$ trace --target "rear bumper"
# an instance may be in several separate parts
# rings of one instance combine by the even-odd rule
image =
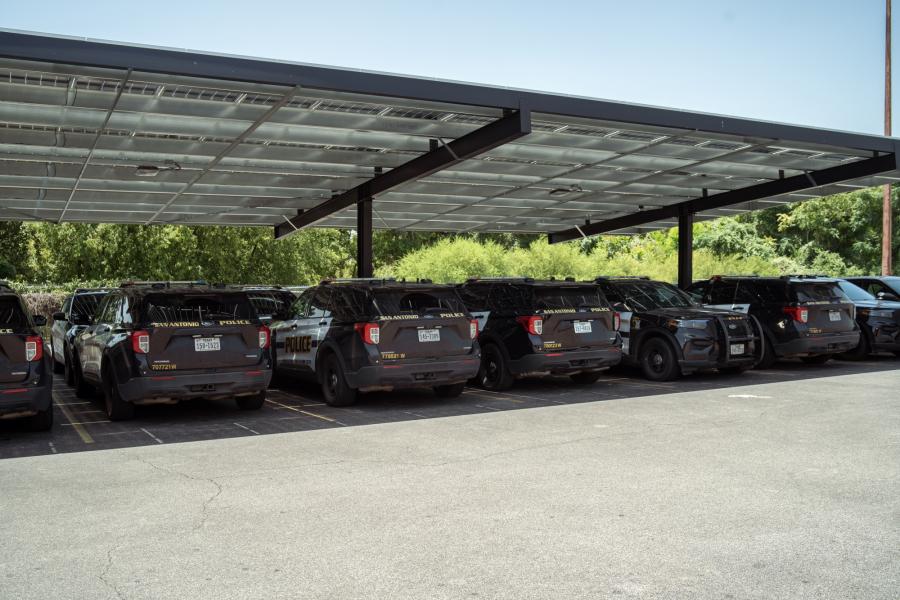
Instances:
[[[593,371],[614,366],[620,363],[622,359],[622,351],[620,346],[616,345],[597,349],[538,354],[529,354],[519,359],[510,361],[510,370],[514,375],[519,376],[534,374],[573,374],[588,371]]]
[[[271,381],[272,374],[271,369],[258,369],[227,372],[155,375],[149,376],[135,377],[124,383],[119,383],[119,392],[123,400],[136,404],[162,402],[173,402],[184,399],[229,397],[257,393],[266,389]]]
[[[775,345],[775,354],[781,357],[798,357],[841,353],[855,348],[859,344],[860,331],[853,331],[844,333],[819,334],[793,340]]]
[[[369,389],[404,388],[445,385],[465,382],[476,376],[480,365],[479,360],[474,354],[461,359],[434,361],[400,362],[389,364],[364,366],[354,373],[346,373],[346,381],[351,388],[364,390]]]
[[[0,389],[0,418],[14,418],[18,416],[27,416],[47,410],[52,406],[52,388],[50,384],[36,386],[19,388],[7,385]]]

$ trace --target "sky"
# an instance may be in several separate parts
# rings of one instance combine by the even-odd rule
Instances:
[[[332,1],[200,2],[157,0],[150,2],[46,0],[31,2],[0,0],[0,27],[7,28],[434,77],[594,97],[870,133],[883,133],[884,0],[545,0],[493,1]]]

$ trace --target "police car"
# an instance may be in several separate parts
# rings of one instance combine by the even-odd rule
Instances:
[[[476,375],[480,358],[477,323],[468,312],[453,287],[422,281],[411,283],[389,279],[343,279],[324,281],[303,291],[292,307],[290,319],[271,323],[276,372],[315,380],[321,385],[326,403],[332,406],[348,406],[356,401],[359,392],[417,387],[431,387],[439,397],[456,397],[463,391],[466,381]]]
[[[61,310],[52,315],[53,319],[51,327],[51,344],[55,373],[63,372],[67,383],[71,385],[73,380],[71,357],[71,349],[74,338],[90,324],[90,319],[94,314],[100,302],[109,290],[105,288],[79,289],[65,298]]]
[[[577,383],[588,384],[596,381],[603,370],[621,362],[621,341],[617,332],[618,316],[594,284],[555,280],[540,281],[529,278],[482,278],[469,280],[459,287],[461,297],[478,322],[482,352],[482,362],[476,382],[486,389],[501,390],[510,388],[516,378],[539,375],[567,375]]]

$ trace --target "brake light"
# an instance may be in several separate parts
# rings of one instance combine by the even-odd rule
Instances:
[[[621,323],[621,316],[619,312],[614,312],[614,316],[613,320],[614,324],[614,330],[617,331],[620,329]]]
[[[259,349],[265,349],[269,348],[270,344],[270,329],[266,326],[261,326],[258,331]]]
[[[378,324],[374,323],[356,323],[354,327],[355,329],[360,335],[365,344],[376,345],[380,342],[380,328]]]
[[[808,308],[793,306],[786,306],[788,307],[783,307],[783,311],[786,315],[790,316],[793,320],[802,323],[808,323],[809,312]]]
[[[523,316],[517,317],[517,321],[524,327],[529,334],[536,335],[542,335],[543,323],[543,319],[539,316],[532,315],[530,316]]]
[[[39,336],[27,336],[25,344],[26,362],[40,361],[43,355],[43,339]]]
[[[150,347],[150,337],[148,332],[144,330],[138,330],[131,333],[132,346],[133,350],[136,354],[145,354],[149,353]]]
[[[470,338],[473,340],[477,338],[478,334],[478,322],[475,318],[470,321],[470,330],[469,328]]]

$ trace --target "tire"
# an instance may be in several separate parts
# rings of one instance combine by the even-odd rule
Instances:
[[[675,353],[669,342],[662,338],[654,337],[641,344],[638,361],[644,377],[653,381],[669,381],[677,378],[680,372]]]
[[[52,403],[47,410],[38,412],[37,414],[28,418],[28,429],[35,432],[42,431],[48,431],[52,429],[53,421],[53,407]]]
[[[871,352],[871,343],[867,334],[863,331],[860,332],[860,342],[855,348],[837,355],[838,359],[851,361],[858,361],[865,360]]]
[[[88,382],[84,380],[79,358],[76,353],[72,358],[72,386],[74,387],[76,397],[86,399],[93,397],[95,393],[94,389]]]
[[[581,372],[570,375],[570,379],[575,383],[581,385],[589,385],[597,382],[603,373],[595,370],[590,372]]]
[[[237,397],[235,400],[237,405],[240,410],[258,410],[262,408],[266,399],[266,390],[263,390],[254,395]]]
[[[333,407],[343,407],[350,406],[356,403],[359,392],[348,385],[338,358],[336,354],[331,353],[323,360],[323,369],[321,385],[326,404]]]
[[[103,368],[103,393],[104,405],[107,416],[111,421],[117,421],[128,420],[134,418],[135,412],[135,406],[131,403],[127,402],[121,398],[118,387],[112,372],[109,368]]]
[[[434,391],[437,397],[448,399],[459,397],[462,393],[466,385],[465,381],[460,383],[444,385],[434,386]]]
[[[815,364],[819,365],[824,364],[833,358],[834,356],[830,354],[823,355],[819,355],[813,356],[801,357],[801,361],[807,364]]]
[[[733,367],[722,367],[718,368],[719,373],[733,375],[738,375],[743,373],[751,367],[743,366],[735,366]]]
[[[74,385],[74,373],[72,364],[72,360],[70,351],[67,346],[64,346],[63,355],[64,353],[64,377],[66,384],[73,387]]]
[[[763,348],[763,352],[762,356],[755,366],[756,369],[768,369],[772,368],[778,359],[777,355],[775,353],[774,347],[769,338],[763,334],[764,341]]]
[[[502,391],[511,388],[514,382],[514,378],[509,369],[507,360],[502,350],[495,344],[487,344],[482,350],[482,356],[481,365],[476,377],[478,384],[485,389],[496,391]]]

